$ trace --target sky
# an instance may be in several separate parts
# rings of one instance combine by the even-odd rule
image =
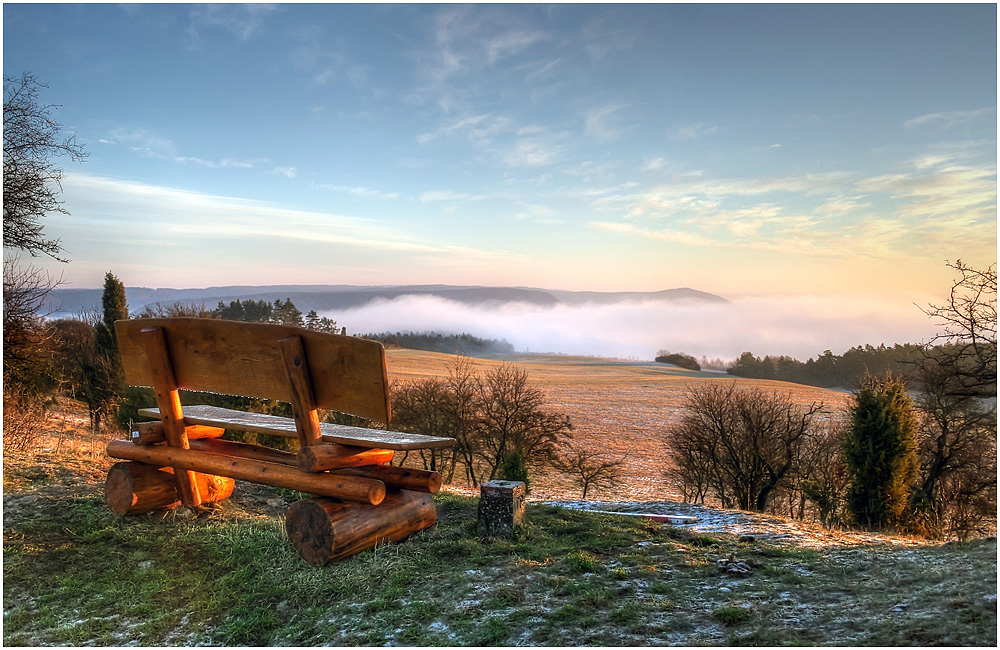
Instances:
[[[944,263],[958,259],[982,268],[996,261],[997,245],[997,100],[996,5],[600,5],[357,5],[5,4],[3,8],[3,64],[5,77],[30,71],[48,85],[41,100],[60,106],[54,115],[90,154],[84,164],[63,160],[65,214],[46,216],[45,233],[61,239],[70,263],[31,260],[76,287],[99,287],[109,269],[130,286],[189,288],[241,284],[465,284],[640,292],[688,286],[733,299],[825,300],[835,309],[847,296],[895,311],[945,297],[955,275]]]

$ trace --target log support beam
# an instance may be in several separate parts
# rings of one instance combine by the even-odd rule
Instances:
[[[168,467],[158,467],[135,462],[120,462],[113,465],[108,473],[105,486],[105,498],[110,509],[116,514],[123,516],[143,513],[176,506],[180,504],[181,498],[176,478],[172,469]],[[203,502],[214,502],[230,497],[234,487],[234,479],[208,474],[194,473]]]
[[[177,449],[167,446],[157,445],[141,447],[126,441],[117,440],[109,442],[107,449],[108,456],[160,466],[168,466],[180,470],[194,471],[227,477],[374,505],[380,504],[385,496],[386,487],[383,481],[369,478],[327,474],[310,474],[285,465],[253,459],[237,457],[192,449]]]
[[[318,444],[313,446],[303,447],[297,452],[297,462],[299,469],[305,472],[320,472],[333,469],[371,465],[378,465],[390,462],[394,454],[393,450],[373,449],[333,444]]]
[[[431,495],[407,490],[390,490],[383,503],[377,506],[343,502],[335,499],[313,498],[295,502],[286,513],[286,530],[291,543],[302,558],[311,565],[319,566],[369,549],[386,542],[399,542],[413,534],[436,523],[436,510]]]

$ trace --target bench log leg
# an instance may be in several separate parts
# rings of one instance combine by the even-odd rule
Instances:
[[[122,516],[143,513],[176,506],[182,501],[177,479],[170,467],[159,467],[136,462],[120,462],[113,465],[108,473],[105,488],[106,503],[114,513]],[[233,479],[201,473],[193,473],[203,502],[214,502],[227,498],[232,494],[234,487]]]
[[[345,502],[321,497],[298,501],[291,506],[286,515],[286,529],[288,536],[299,555],[309,564],[318,566],[353,555],[387,541],[398,542],[415,533],[436,523],[436,509],[431,495],[407,490],[389,490],[381,504],[376,506]]]

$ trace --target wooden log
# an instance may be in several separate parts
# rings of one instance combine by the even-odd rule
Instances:
[[[161,445],[139,447],[123,440],[114,440],[107,445],[107,452],[110,456],[154,465],[171,467],[223,476],[347,500],[378,505],[385,496],[385,484],[381,481],[367,478],[326,474],[313,474],[302,472],[296,468],[264,461],[234,457],[191,449],[183,450]]]
[[[311,384],[308,366],[301,336],[293,336],[278,341],[283,358],[284,367],[288,378],[290,389],[290,399],[298,437],[302,449],[322,442],[318,414],[316,410],[314,393]]]
[[[298,501],[289,508],[286,515],[286,530],[289,538],[298,553],[307,563],[317,566],[352,555],[389,541],[398,542],[415,533],[436,523],[436,511],[432,496],[428,494],[404,490],[390,490],[382,504],[376,507],[323,498],[314,498]]]
[[[297,465],[296,455],[293,453],[251,444],[217,439],[202,439],[190,441],[190,449],[207,452],[225,456],[235,457],[261,461],[294,467]]]
[[[377,465],[337,470],[331,473],[341,475],[364,477],[382,480],[387,486],[432,494],[438,493],[442,485],[442,480],[439,473],[430,471],[385,465]]]
[[[297,454],[298,468],[305,472],[319,472],[338,468],[355,467],[369,465],[378,465],[390,462],[394,454],[393,450],[383,449],[372,449],[342,445],[321,444],[301,448]]]
[[[162,423],[161,421],[136,423],[135,428],[131,433],[132,443],[139,445],[145,445],[163,443],[166,439]],[[212,438],[218,438],[224,435],[225,429],[220,427],[200,425],[185,425],[185,435],[189,441],[197,439]]]
[[[185,425],[176,381],[163,329],[158,326],[141,330],[140,337],[145,351],[147,364],[153,380],[153,387],[167,444],[178,449],[187,449],[189,445],[185,432]],[[187,506],[193,508],[202,504],[194,476],[190,471],[181,470],[176,472],[177,479],[183,503]]]
[[[113,465],[109,470],[105,486],[105,495],[108,506],[114,513],[122,516],[143,513],[179,505],[181,500],[176,478],[171,467],[158,467],[135,462],[120,462]],[[215,502],[231,496],[234,488],[234,481],[230,478],[200,473],[194,473],[203,502]]]

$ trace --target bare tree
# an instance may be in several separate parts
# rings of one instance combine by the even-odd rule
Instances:
[[[569,443],[556,461],[556,467],[566,473],[572,476],[582,490],[581,499],[586,499],[590,488],[612,488],[619,482],[624,465],[625,458],[613,459],[602,453],[586,449],[573,443]]]
[[[38,313],[47,295],[60,283],[45,272],[33,267],[21,268],[16,257],[4,258],[3,279],[3,355],[5,388],[13,385],[30,395],[37,395],[51,388],[55,380],[45,359],[48,336],[43,317]]]
[[[694,488],[703,497],[711,492],[725,507],[764,512],[774,494],[788,479],[798,460],[800,448],[811,434],[815,416],[823,410],[822,404],[813,404],[804,408],[797,407],[788,396],[752,388],[738,388],[734,383],[727,386],[713,384],[693,389],[689,394],[686,412],[681,421],[671,432],[674,463],[683,483]]]
[[[478,383],[480,457],[489,469],[489,478],[494,479],[509,454],[518,454],[528,467],[544,466],[554,461],[556,448],[571,428],[570,419],[566,416],[544,409],[544,397],[543,392],[529,384],[527,371],[511,364],[503,364],[492,369]]]
[[[473,374],[471,362],[459,356],[452,366],[446,379],[435,379],[399,384],[393,391],[393,426],[408,431],[456,438],[456,445],[449,450],[422,453],[425,468],[439,470],[448,481],[461,465],[471,486],[496,477],[507,460],[516,455],[529,467],[540,467],[554,462],[557,448],[571,427],[568,417],[545,409],[543,392],[529,385],[526,371],[511,365],[498,366],[482,377]]]
[[[45,239],[41,220],[47,213],[58,212],[67,213],[57,196],[61,189],[62,170],[51,161],[53,157],[64,155],[75,161],[82,161],[87,156],[82,147],[75,142],[75,136],[63,137],[61,124],[53,119],[52,112],[58,106],[41,104],[38,97],[39,90],[48,86],[38,81],[30,72],[24,72],[19,78],[4,76],[3,176],[4,246],[23,250],[34,256],[42,254],[61,260],[62,247],[58,239]]]
[[[960,261],[947,265],[959,273],[946,303],[924,311],[941,325],[941,331],[924,348],[923,357],[915,364],[921,391],[915,400],[922,416],[918,437],[920,466],[919,481],[913,500],[917,523],[922,533],[937,537],[995,533],[997,495],[996,344],[997,324],[996,317],[997,281],[995,264],[982,271],[974,269]]]
[[[844,421],[828,421],[821,425],[817,426],[800,452],[800,458],[794,479],[800,500],[798,518],[805,519],[805,502],[810,502],[816,516],[824,526],[831,526],[842,523],[842,511],[848,487],[847,469],[843,457],[843,448],[846,430]]]
[[[959,394],[949,389],[950,384],[946,366],[922,365],[919,370],[923,388],[916,401],[922,416],[918,433],[919,477],[913,500],[919,532],[934,537],[956,536],[962,538],[975,534],[995,534],[997,514],[997,416],[995,406],[986,399]],[[946,376],[942,377],[931,374],[936,370]]]
[[[997,279],[995,263],[984,270],[976,270],[959,260],[948,266],[958,272],[959,277],[953,285],[947,302],[943,305],[930,305],[925,312],[939,323],[941,330],[925,347],[926,363],[949,368],[948,389],[951,393],[995,398],[997,394]]]

